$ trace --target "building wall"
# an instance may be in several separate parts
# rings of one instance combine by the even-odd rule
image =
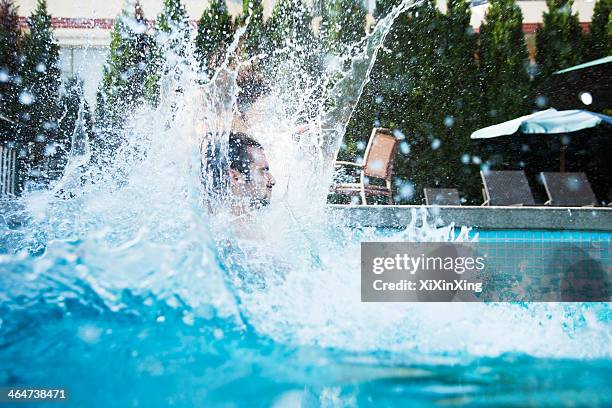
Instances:
[[[526,1],[517,1],[518,5],[521,9],[523,17],[523,32],[524,32],[530,60],[535,62],[535,55],[536,51],[535,44],[535,34],[537,27],[542,21],[543,14],[547,9],[546,2],[538,0],[528,0]],[[583,30],[588,31],[588,25],[591,20],[595,3],[595,0],[574,0],[572,11],[578,14]],[[484,17],[489,5],[487,2],[473,7],[472,8],[471,24],[477,31],[484,19]]]
[[[61,43],[60,54],[60,66],[63,78],[67,78],[76,75],[83,80],[85,98],[92,108],[95,103],[97,90],[98,86],[102,79],[103,67],[108,55],[108,47],[97,45],[84,45],[62,44]]]
[[[539,0],[529,0],[525,1],[517,1],[518,5],[521,9],[523,16],[524,32],[535,32],[538,23],[542,23],[542,15],[547,9],[546,2]],[[579,20],[587,23],[591,21],[595,0],[574,0],[572,8],[572,12],[578,12]],[[484,16],[489,5],[488,2],[480,5],[472,7],[472,13],[471,22],[472,26],[476,28],[480,26],[481,22],[484,20]]]

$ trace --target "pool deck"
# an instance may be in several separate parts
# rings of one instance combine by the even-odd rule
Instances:
[[[428,212],[428,219],[439,225],[449,225],[452,221],[457,226],[469,226],[481,229],[493,229],[565,230],[612,231],[612,207],[552,207],[544,206],[532,207],[458,206],[370,205],[357,206],[341,205],[329,205],[329,217],[337,223],[348,226],[380,227],[393,228],[404,227],[410,224],[415,210],[417,211],[416,225],[421,225],[421,215],[417,212],[421,208],[426,208]]]

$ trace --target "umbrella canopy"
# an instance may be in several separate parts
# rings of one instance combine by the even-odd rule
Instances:
[[[594,67],[599,65],[606,64],[612,62],[612,56],[608,56],[603,58],[602,58],[585,63],[581,64],[568,68],[557,71],[553,74],[558,74],[556,75],[567,73],[573,71],[585,69]]]
[[[512,120],[477,130],[471,134],[471,139],[484,139],[493,138],[501,136],[512,135],[516,133],[529,134],[561,134],[574,132],[603,125],[612,125],[612,117],[596,113],[583,110],[570,110],[558,111],[553,108],[520,117]]]

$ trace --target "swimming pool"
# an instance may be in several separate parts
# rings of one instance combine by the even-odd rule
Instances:
[[[152,243],[140,238],[104,249],[101,241],[91,237],[67,241],[46,241],[39,251],[6,255],[7,246],[19,241],[4,241],[5,253],[0,259],[0,383],[4,386],[31,386],[65,388],[70,396],[65,406],[83,407],[230,406],[522,406],[526,404],[554,406],[606,406],[611,404],[612,354],[609,341],[612,313],[608,303],[559,304],[362,304],[353,293],[360,283],[355,269],[359,239],[403,239],[407,235],[386,229],[331,230],[332,242],[320,237],[317,262],[329,264],[334,257],[348,257],[326,281],[332,269],[321,269],[310,256],[302,259],[316,278],[285,276],[285,283],[259,291],[231,292],[231,280],[219,281],[207,272],[192,279],[198,269],[231,272],[218,255],[208,259],[208,266],[190,258],[194,249],[174,243]],[[610,232],[471,230],[483,241],[508,240],[611,240]],[[147,282],[141,286],[123,274],[130,270]],[[353,242],[333,244],[339,236],[352,238]]]

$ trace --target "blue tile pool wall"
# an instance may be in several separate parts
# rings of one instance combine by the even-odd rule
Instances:
[[[495,290],[512,300],[524,301],[526,296],[528,301],[601,301],[610,297],[610,282],[612,267],[612,232],[577,230],[517,230],[472,230],[469,234],[473,237],[477,234],[479,243],[503,244],[499,250],[494,250],[493,263],[495,274],[495,284],[500,286]],[[568,277],[577,273],[583,278],[588,277],[591,283],[577,290],[571,286],[567,287]],[[515,286],[521,288],[522,292],[513,290]],[[523,297],[512,297],[521,292]]]
[[[528,242],[604,242],[612,244],[612,232],[606,231],[574,230],[548,230],[526,229],[499,229],[497,230],[472,228],[469,235],[473,239],[477,234],[479,242],[511,242],[515,241]],[[398,232],[398,229],[392,228],[376,228],[379,234],[386,237],[392,236]],[[455,236],[460,235],[460,228],[455,228]]]
[[[473,229],[470,233],[471,238],[477,235],[480,242],[510,242],[514,241],[531,242],[604,242],[612,243],[612,232],[598,231],[564,230],[528,230],[524,229],[508,230],[483,230]]]

